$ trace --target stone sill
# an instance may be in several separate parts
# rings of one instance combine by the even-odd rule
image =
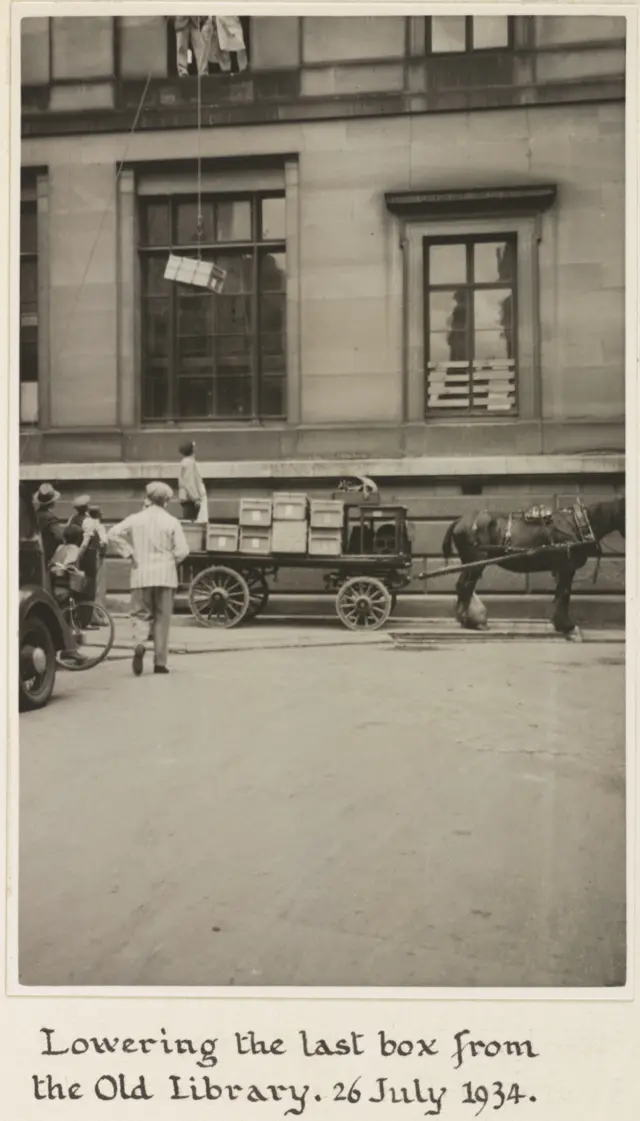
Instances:
[[[523,476],[625,475],[625,456],[620,454],[597,454],[592,455],[468,457],[415,457],[404,459],[335,459],[264,461],[257,460],[200,462],[201,471],[207,480],[224,479],[334,479],[340,476],[367,475],[380,478],[435,478]],[[25,481],[37,481],[51,477],[59,482],[78,479],[97,481],[147,481],[152,477],[175,477],[176,461],[171,462],[26,464],[20,466],[20,478]]]
[[[438,87],[421,92],[404,90],[310,97],[279,95],[254,96],[248,81],[246,98],[240,96],[240,87],[236,85],[234,96],[215,105],[203,106],[203,123],[205,127],[221,127],[436,113],[531,108],[538,106],[587,102],[625,101],[625,76],[612,76],[548,83],[526,83],[510,82],[503,85],[467,86],[452,88]],[[36,136],[126,132],[132,128],[136,106],[50,112],[43,103],[42,108],[24,112],[22,116],[22,140]],[[192,98],[183,97],[170,104],[151,104],[146,106],[137,124],[137,132],[192,128],[197,126],[197,108]],[[156,94],[162,89],[173,90],[176,85],[171,80],[159,79]]]

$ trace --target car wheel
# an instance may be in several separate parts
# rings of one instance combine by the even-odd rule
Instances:
[[[47,626],[41,619],[34,616],[26,618],[21,627],[19,649],[19,707],[21,711],[35,710],[44,707],[48,702],[54,689],[56,673],[56,654],[54,642]]]

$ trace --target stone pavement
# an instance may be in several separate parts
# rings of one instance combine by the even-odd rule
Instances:
[[[250,650],[395,644],[403,647],[436,644],[492,642],[511,639],[528,641],[544,639],[563,644],[566,640],[555,634],[550,623],[540,620],[495,620],[486,632],[464,632],[453,619],[406,619],[392,617],[383,629],[368,633],[348,631],[337,619],[317,617],[266,616],[231,629],[201,626],[191,615],[173,615],[169,652],[175,655],[233,652]],[[132,623],[128,615],[115,615],[116,637],[110,658],[128,657],[133,647]],[[624,638],[620,629],[584,628],[576,636],[578,641],[605,642],[619,642]]]

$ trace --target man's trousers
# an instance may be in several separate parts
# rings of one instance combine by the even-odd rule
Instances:
[[[167,587],[146,587],[138,590],[131,613],[133,621],[133,636],[135,644],[145,644],[152,633],[154,646],[154,664],[158,666],[166,666],[167,662],[169,634],[175,589]]]

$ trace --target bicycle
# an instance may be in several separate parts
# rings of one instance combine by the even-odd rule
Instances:
[[[58,651],[56,660],[60,666],[71,671],[84,671],[95,667],[105,660],[112,648],[115,636],[115,628],[113,619],[107,610],[95,601],[79,600],[75,597],[86,587],[86,577],[80,573],[69,572],[64,574],[64,584],[60,582],[54,592],[55,597],[58,601],[64,618],[74,635],[77,647],[75,651]]]

